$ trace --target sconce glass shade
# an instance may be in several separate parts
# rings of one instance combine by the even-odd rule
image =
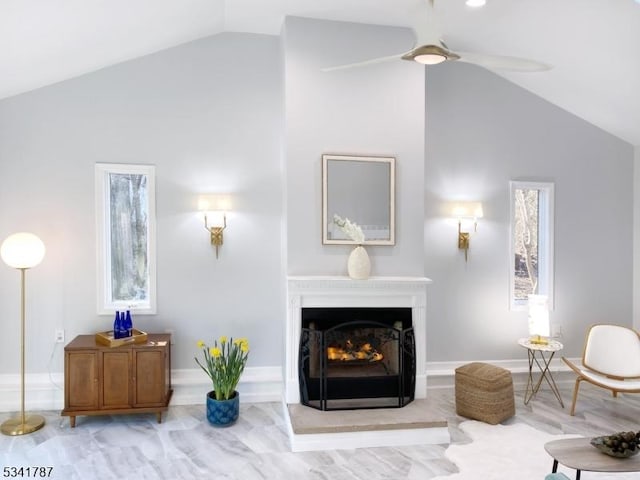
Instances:
[[[451,215],[457,219],[477,219],[483,217],[483,210],[481,202],[456,202],[451,204]]]
[[[209,194],[207,195],[200,195],[198,198],[198,210],[202,212],[229,212],[231,209],[231,196],[224,194]]]
[[[198,209],[203,215],[207,217],[208,223],[211,226],[217,226],[222,227],[224,224],[226,215],[231,209],[231,199],[229,195],[223,194],[212,194],[208,195],[202,195],[198,197]]]
[[[544,295],[528,295],[528,303],[529,307],[528,316],[529,334],[533,337],[550,337],[549,307],[548,296]]]
[[[7,237],[2,244],[0,248],[0,255],[5,263],[9,266],[16,269],[31,268],[36,266],[43,260],[45,253],[45,247],[42,241],[35,234],[24,232],[20,232]]]

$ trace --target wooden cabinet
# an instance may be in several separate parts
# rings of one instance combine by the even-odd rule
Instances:
[[[99,408],[98,367],[98,352],[94,351],[78,351],[71,354],[65,353],[65,409],[82,410],[94,410]],[[70,396],[69,392],[74,392]],[[72,372],[71,376],[68,372]]]
[[[160,423],[162,412],[166,411],[172,394],[171,381],[170,334],[149,334],[146,343],[127,345],[113,348],[97,344],[93,335],[81,335],[77,337],[65,347],[65,407],[61,414],[70,417],[71,427],[75,427],[75,418],[79,415],[90,415],[142,413],[156,413]]]

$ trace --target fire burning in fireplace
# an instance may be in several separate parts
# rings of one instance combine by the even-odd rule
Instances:
[[[382,353],[378,352],[370,343],[365,343],[359,346],[354,345],[351,340],[347,340],[344,347],[338,346],[331,346],[327,347],[327,358],[329,361],[342,362],[370,362],[370,363],[382,361],[384,357]]]
[[[368,408],[399,408],[409,403],[414,399],[416,369],[415,350],[415,337],[412,325],[412,308],[335,308],[302,308],[298,371],[299,375],[300,402],[304,405],[321,410],[338,410]]]

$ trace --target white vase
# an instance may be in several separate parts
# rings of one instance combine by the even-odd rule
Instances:
[[[354,279],[363,280],[369,277],[371,266],[369,257],[365,248],[361,246],[357,246],[350,254],[348,260],[348,273],[350,278]]]

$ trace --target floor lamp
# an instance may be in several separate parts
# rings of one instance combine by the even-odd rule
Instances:
[[[45,252],[45,247],[42,241],[34,234],[22,232],[7,237],[0,247],[0,256],[6,264],[21,271],[21,338],[20,342],[21,348],[21,410],[19,418],[12,418],[2,423],[0,429],[3,434],[15,436],[31,433],[43,427],[46,420],[40,415],[25,415],[25,276],[26,270],[39,264],[43,259]]]

